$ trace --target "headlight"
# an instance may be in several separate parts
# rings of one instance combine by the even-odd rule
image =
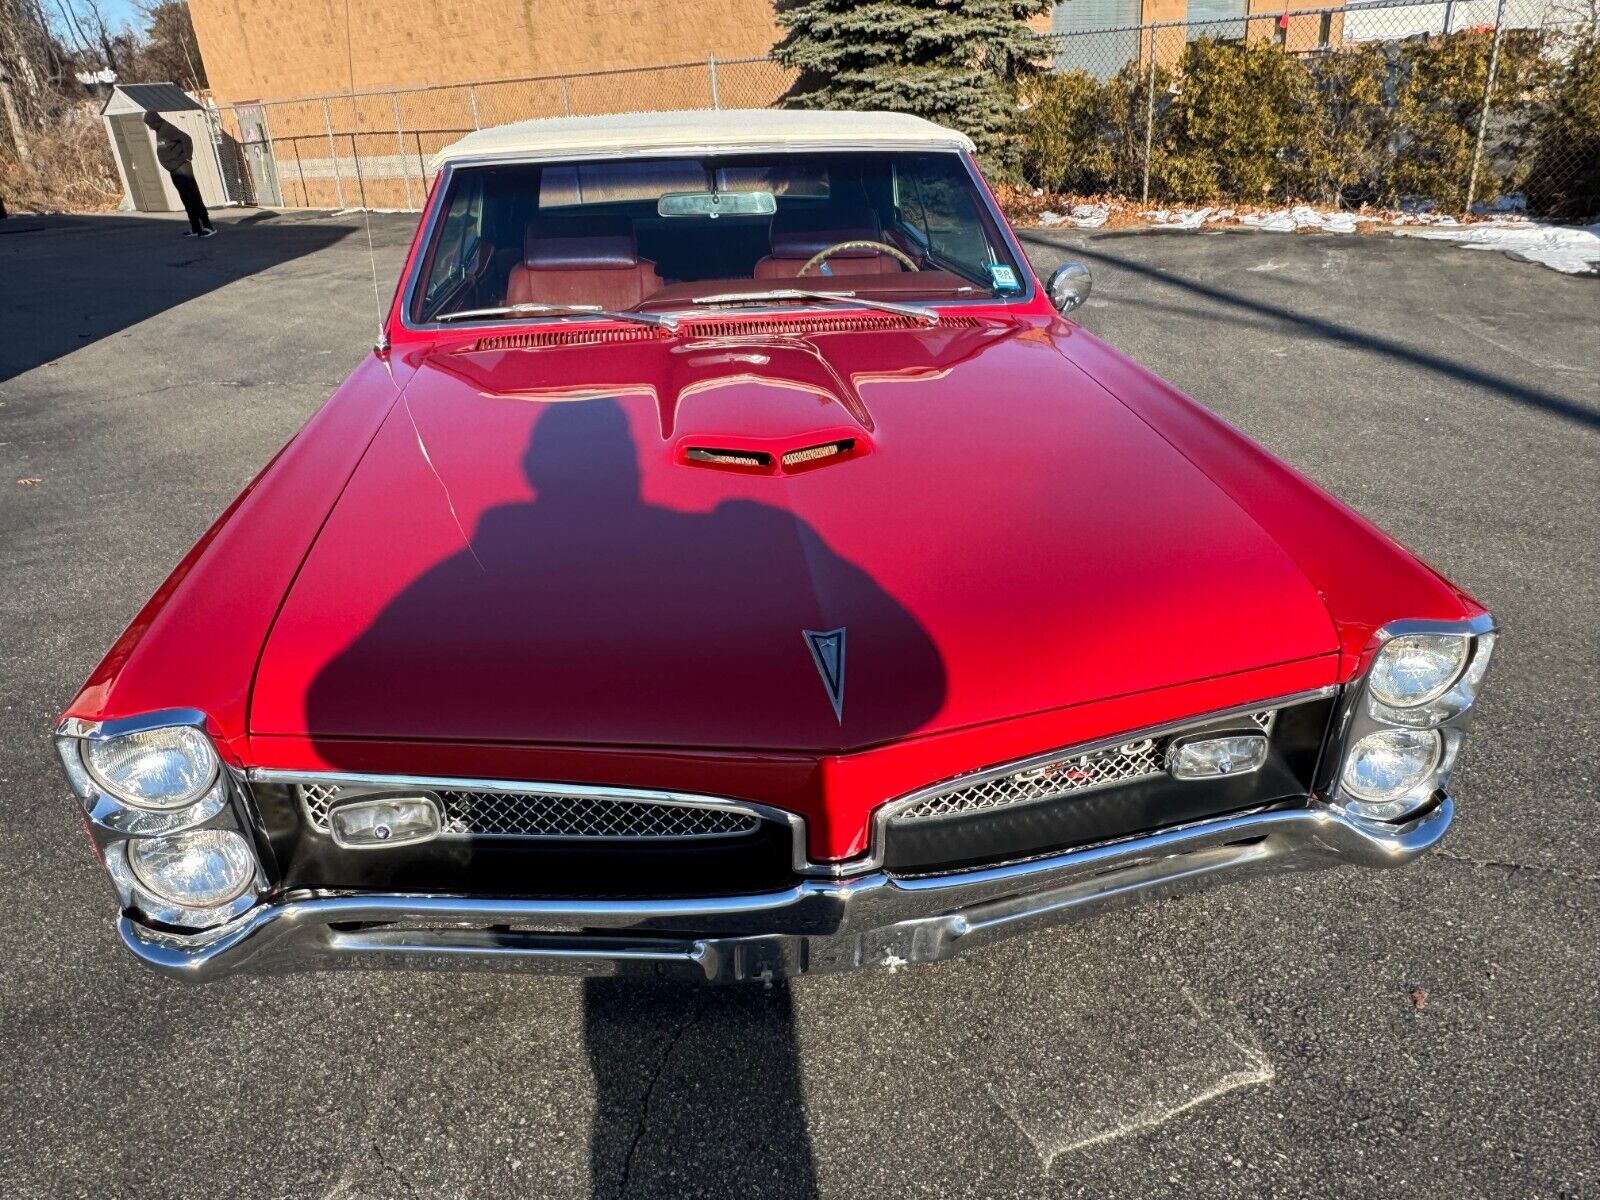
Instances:
[[[163,811],[185,807],[203,798],[215,780],[219,767],[215,751],[202,731],[184,725],[141,731],[103,739],[91,738],[83,743],[84,762],[94,780],[117,799],[140,808]]]
[[[1475,637],[1458,634],[1409,634],[1389,639],[1374,658],[1367,685],[1370,714],[1380,722],[1416,728],[1435,728],[1461,715],[1473,704],[1489,663],[1497,635],[1487,631]]]
[[[128,900],[151,917],[164,923],[204,928],[224,922],[254,901],[251,893],[258,878],[258,864],[252,847],[239,833],[220,829],[205,829],[169,836],[132,840],[114,845],[107,854],[107,865]]]
[[[1450,634],[1413,634],[1394,638],[1384,644],[1371,668],[1369,687],[1374,698],[1384,705],[1396,708],[1414,708],[1442,695],[1460,675],[1468,660],[1472,640],[1466,636]]]
[[[1342,787],[1351,800],[1349,807],[1359,815],[1379,820],[1393,819],[1418,806],[1411,794],[1431,779],[1440,764],[1442,753],[1442,736],[1435,730],[1391,729],[1368,734],[1353,745],[1347,755],[1342,775]]]

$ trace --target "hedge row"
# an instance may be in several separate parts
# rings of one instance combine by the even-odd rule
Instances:
[[[1473,31],[1296,55],[1269,41],[1224,42],[1203,37],[1186,45],[1175,67],[1157,65],[1149,168],[1150,198],[1164,202],[1319,203],[1338,206],[1395,205],[1408,198],[1425,198],[1452,212],[1464,208],[1493,32]],[[1530,29],[1504,32],[1487,140],[1475,194],[1480,200],[1520,191],[1536,214],[1571,219],[1600,215],[1600,37],[1562,38]],[[1026,83],[1014,146],[1016,171],[1032,186],[1075,195],[1141,195],[1150,68],[1135,61],[1105,81],[1079,70],[1044,74]]]

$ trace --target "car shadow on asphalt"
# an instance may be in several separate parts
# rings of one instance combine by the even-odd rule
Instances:
[[[1371,334],[1328,320],[1258,300],[1241,293],[1101,249],[1079,244],[1068,250],[1060,244],[1024,231],[1018,232],[1023,244],[1121,269],[1235,311],[1252,314],[1293,326],[1305,335],[1327,342],[1339,343],[1362,352],[1386,356],[1429,370],[1456,382],[1494,393],[1515,403],[1550,414],[1591,429],[1600,429],[1600,413],[1568,398],[1469,365],[1454,358],[1430,353],[1395,339]]]
[[[584,1034],[595,1083],[595,1110],[590,1147],[590,1187],[594,1197],[686,1196],[801,1200],[819,1195],[803,1100],[801,1070],[789,987],[708,987],[610,978],[584,981]]]
[[[196,298],[283,263],[319,252],[360,229],[355,223],[281,221],[264,212],[237,219],[218,214],[218,236],[204,240],[183,237],[184,222],[168,218],[132,214],[11,218],[0,228],[0,330],[0,382],[46,364]],[[248,317],[232,325],[235,331],[249,329]],[[273,320],[271,312],[260,312],[262,322]],[[217,336],[237,336],[218,327]]]

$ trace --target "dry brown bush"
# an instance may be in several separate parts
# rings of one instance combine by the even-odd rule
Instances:
[[[65,110],[53,124],[33,134],[28,143],[28,161],[24,163],[10,145],[0,145],[0,193],[9,211],[84,212],[105,211],[116,207],[122,194],[105,127],[92,107]]]

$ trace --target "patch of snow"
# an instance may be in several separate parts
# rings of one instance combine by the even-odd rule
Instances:
[[[1524,221],[1503,221],[1452,229],[1398,230],[1395,235],[1456,242],[1468,249],[1501,251],[1514,259],[1536,263],[1567,274],[1600,274],[1600,223],[1586,227],[1556,226]]]
[[[1175,210],[1158,210],[1140,213],[1146,220],[1156,224],[1179,229],[1198,229],[1219,215],[1211,206],[1199,209],[1180,208]]]
[[[1106,223],[1110,215],[1110,206],[1103,203],[1074,205],[1067,216],[1053,211],[1041,212],[1037,218],[1039,226],[1054,227],[1067,224],[1080,228],[1099,228]]]
[[[1302,205],[1291,208],[1242,215],[1238,219],[1241,224],[1271,232],[1294,232],[1303,228],[1338,233],[1355,233],[1359,224],[1377,222],[1377,217],[1340,212],[1326,213]]]
[[[1293,210],[1279,210],[1270,212],[1245,214],[1239,218],[1240,224],[1270,232],[1293,232],[1301,227]],[[1309,215],[1316,216],[1312,210],[1305,210]],[[1314,225],[1320,222],[1307,222]]]
[[[1177,210],[1176,212],[1165,209],[1154,210],[1141,212],[1140,216],[1147,222],[1158,225],[1184,227],[1191,215],[1190,210]]]
[[[1392,219],[1391,224],[1398,225],[1406,225],[1411,224],[1437,226],[1458,226],[1459,222],[1454,216],[1423,211],[1419,212],[1407,212],[1403,211]]]

